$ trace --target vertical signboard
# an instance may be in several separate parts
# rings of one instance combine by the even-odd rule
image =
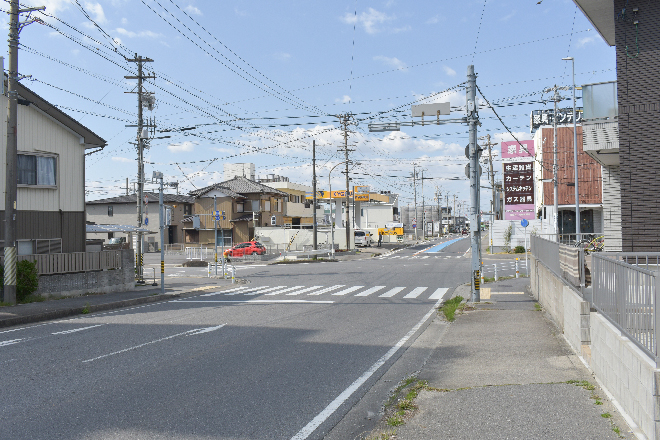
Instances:
[[[535,218],[534,185],[534,142],[531,140],[516,142],[518,141],[502,142],[502,155],[504,171],[504,220],[520,220],[524,219],[531,220]]]

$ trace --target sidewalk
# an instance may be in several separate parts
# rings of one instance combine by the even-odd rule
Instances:
[[[231,286],[231,280],[196,277],[183,277],[179,278],[166,278],[164,295],[160,293],[160,284],[154,287],[149,283],[129,291],[103,294],[93,294],[86,296],[68,297],[12,306],[0,307],[0,328],[17,325],[21,325],[82,314],[86,309],[87,313],[109,310],[168,300],[198,294],[200,290],[221,289]]]
[[[396,429],[396,435],[389,437],[366,437],[405,440],[446,439],[603,439],[634,438],[625,421],[599,387],[589,371],[571,349],[559,331],[543,312],[535,310],[535,301],[526,293],[529,281],[525,279],[512,279],[484,285],[481,302],[474,310],[456,316],[456,321],[447,325],[444,334],[417,378],[428,382],[428,386],[420,391],[415,403],[419,409],[406,415],[402,426],[392,428],[383,423],[381,432]],[[469,298],[469,286],[460,286],[453,294]],[[588,381],[581,384],[570,384],[566,381]],[[620,431],[620,436],[615,433],[616,426]]]

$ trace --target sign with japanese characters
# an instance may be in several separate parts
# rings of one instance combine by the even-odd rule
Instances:
[[[535,155],[534,142],[533,140],[524,140],[520,141],[507,141],[501,143],[501,157],[504,162],[511,161],[533,160]]]
[[[504,191],[505,203],[504,216],[505,220],[517,220],[526,219],[530,220],[535,218],[534,189],[534,166],[533,162],[515,162],[513,163],[504,163]]]
[[[545,109],[541,110],[532,111],[530,115],[530,132],[531,132],[540,127],[546,125],[554,125],[554,109]],[[573,108],[557,109],[557,124],[573,124]],[[576,119],[578,124],[582,124],[583,114],[583,108],[576,108]]]

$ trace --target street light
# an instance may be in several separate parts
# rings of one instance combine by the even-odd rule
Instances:
[[[574,169],[575,191],[576,231],[576,241],[580,241],[580,218],[579,197],[578,174],[578,157],[576,123],[576,105],[575,88],[574,57],[566,57],[561,59],[567,61],[571,60],[572,64],[573,92],[573,111],[574,133]]]
[[[346,163],[351,161],[342,161],[333,166],[330,170],[328,178],[329,182],[329,197],[330,211],[331,222],[332,252],[332,257],[334,260],[334,221],[332,221],[332,211],[333,213],[332,205],[332,201],[331,178],[331,172],[338,166]],[[347,251],[350,247],[350,243],[347,243]],[[345,208],[348,209],[348,206]]]

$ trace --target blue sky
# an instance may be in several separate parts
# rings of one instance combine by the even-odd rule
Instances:
[[[571,0],[464,1],[312,1],[104,0],[46,0],[45,25],[33,24],[22,31],[19,73],[33,77],[22,82],[109,141],[104,151],[88,156],[86,168],[88,201],[124,193],[125,179],[136,180],[135,129],[124,126],[136,122],[136,95],[125,93],[132,90],[136,82],[122,77],[133,74],[135,66],[122,58],[136,53],[155,60],[147,66],[158,77],[146,89],[155,93],[157,107],[144,115],[155,118],[158,128],[154,138],[146,155],[146,176],[159,169],[171,181],[179,181],[182,193],[221,180],[224,162],[254,162],[260,175],[276,173],[302,184],[311,184],[311,140],[316,139],[321,189],[327,185],[327,169],[343,159],[338,151],[344,141],[335,115],[351,111],[359,122],[350,138],[351,158],[360,163],[352,168],[353,183],[400,193],[402,206],[412,201],[411,173],[414,163],[426,169],[424,192],[427,204],[433,199],[436,186],[463,201],[469,198],[469,184],[464,175],[467,126],[458,124],[405,128],[399,133],[369,133],[368,123],[410,119],[410,103],[451,102],[456,108],[465,104],[463,84],[468,65],[474,63],[478,84],[488,100],[508,105],[495,109],[511,130],[522,138],[529,138],[529,111],[545,108],[543,88],[571,83],[571,66],[561,57],[576,57],[576,84],[615,80],[615,56]],[[490,134],[496,142],[512,139],[490,109],[482,109],[479,136]],[[341,187],[343,176],[335,170],[332,187]],[[482,206],[487,210],[491,192],[483,189]],[[464,116],[458,108],[452,117]]]

